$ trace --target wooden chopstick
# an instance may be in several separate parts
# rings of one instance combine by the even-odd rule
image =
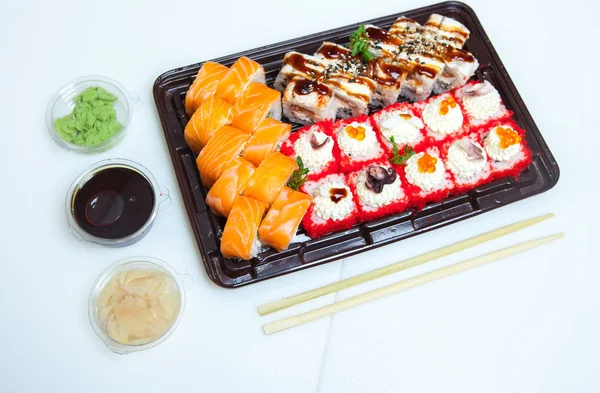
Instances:
[[[532,248],[537,247],[554,240],[563,237],[564,233],[559,233],[550,236],[522,243],[502,249],[427,273],[387,286],[326,306],[295,316],[290,317],[267,324],[263,326],[264,332],[268,335],[341,311],[376,299],[408,289],[460,272],[495,261]]]
[[[371,280],[385,276],[432,260],[446,256],[517,231],[548,219],[554,216],[554,213],[544,215],[529,219],[505,226],[492,231],[475,236],[451,245],[440,248],[405,260],[327,285],[299,294],[259,306],[258,311],[259,315],[264,315],[322,296],[355,286]]]

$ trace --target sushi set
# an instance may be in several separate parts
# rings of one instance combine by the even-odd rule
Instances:
[[[154,84],[155,100],[188,215],[209,277],[220,286],[237,287],[360,253],[494,209],[552,188],[558,180],[559,168],[471,8],[462,3],[447,2],[305,37],[166,72]]]
[[[448,2],[353,25],[169,71],[160,76],[154,84],[154,97],[182,195],[207,274],[217,284],[231,289],[363,252],[370,258],[375,248],[429,231],[549,190],[558,182],[559,168],[472,10],[463,3]],[[100,274],[90,293],[87,310],[92,329],[110,350],[120,355],[152,348],[168,338],[178,325],[185,307],[185,283],[192,278],[184,269],[152,257],[132,257],[117,261]],[[111,247],[126,247],[140,240],[150,231],[156,219],[170,204],[169,190],[161,186],[148,168],[132,160],[112,158],[97,162],[78,174],[66,193],[65,208],[69,230],[79,240]],[[90,75],[68,82],[50,99],[45,116],[49,133],[60,147],[82,153],[105,152],[122,139],[138,98],[112,78]],[[268,335],[389,294],[490,262],[562,237],[562,233],[496,251],[306,313],[269,323],[262,329]],[[480,244],[550,218],[551,214],[507,226],[364,274],[258,307],[260,316]]]

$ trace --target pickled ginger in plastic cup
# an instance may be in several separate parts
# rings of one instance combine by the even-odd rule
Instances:
[[[166,340],[177,327],[183,310],[185,301],[183,284],[180,275],[168,264],[156,258],[144,257],[131,257],[109,266],[100,276],[93,287],[89,299],[89,319],[94,330],[110,350],[118,354],[126,354],[151,348]]]

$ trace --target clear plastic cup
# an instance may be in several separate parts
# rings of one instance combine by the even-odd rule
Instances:
[[[63,148],[83,153],[93,153],[105,151],[116,145],[122,138],[131,119],[134,104],[140,100],[134,97],[124,86],[117,81],[104,76],[90,75],[77,78],[71,81],[59,89],[49,102],[46,113],[46,120],[48,131],[56,143]],[[74,98],[90,87],[97,87],[101,87],[118,98],[113,105],[116,112],[116,119],[122,126],[120,130],[107,140],[98,144],[91,146],[83,146],[71,143],[63,139],[58,133],[55,127],[55,123],[56,119],[69,115],[72,111],[75,105]]]
[[[74,180],[69,189],[65,201],[65,206],[70,232],[79,240],[86,241],[113,247],[122,247],[130,245],[142,239],[150,230],[159,212],[169,207],[171,200],[168,189],[160,186],[150,171],[146,168],[137,162],[125,159],[106,159],[98,162],[92,165],[85,170]],[[128,169],[136,172],[142,175],[148,182],[151,186],[154,194],[154,204],[150,215],[145,223],[135,232],[125,237],[110,239],[96,236],[89,233],[79,225],[75,217],[74,208],[74,202],[78,192],[89,181],[97,174],[101,171],[115,167]]]
[[[187,274],[180,274],[169,264],[159,259],[151,257],[131,257],[119,261],[111,265],[103,272],[102,272],[92,288],[89,298],[88,305],[89,320],[92,327],[99,337],[112,352],[122,355],[126,355],[132,352],[140,351],[152,348],[166,340],[173,332],[177,328],[184,310],[185,300],[184,279],[191,276]],[[151,270],[167,274],[176,284],[180,297],[180,306],[176,317],[169,329],[155,340],[145,344],[137,345],[128,345],[117,342],[111,338],[102,322],[98,319],[98,313],[96,301],[109,281],[117,274],[125,271],[138,269]]]

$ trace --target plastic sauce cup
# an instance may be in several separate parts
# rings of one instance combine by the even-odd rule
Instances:
[[[106,151],[116,145],[122,138],[132,117],[133,107],[139,99],[134,97],[124,86],[117,81],[104,76],[90,75],[77,78],[69,82],[65,85],[53,96],[48,105],[46,112],[46,122],[49,133],[57,144],[66,149],[83,153],[94,153]],[[116,114],[116,120],[122,125],[121,129],[108,139],[102,143],[91,146],[82,146],[68,142],[59,135],[55,127],[55,120],[71,113],[75,105],[74,98],[90,87],[96,87],[96,86],[104,89],[118,98],[113,104]]]
[[[118,261],[110,266],[102,272],[93,286],[89,297],[88,306],[89,321],[93,329],[99,337],[112,352],[122,355],[126,355],[132,352],[140,351],[152,348],[166,340],[178,326],[185,306],[185,293],[183,281],[187,274],[180,274],[169,264],[159,259],[151,257],[131,257]],[[117,342],[110,337],[105,327],[98,317],[98,311],[96,301],[109,281],[116,275],[122,272],[136,269],[151,270],[167,274],[173,281],[176,285],[180,296],[180,304],[178,313],[169,329],[155,340],[145,344],[135,345],[128,345]]]

